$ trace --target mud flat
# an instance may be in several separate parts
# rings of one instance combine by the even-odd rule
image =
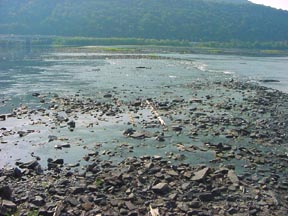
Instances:
[[[120,91],[116,88],[94,98],[79,94],[66,96],[36,93],[32,94],[44,106],[35,110],[23,105],[14,109],[11,113],[0,116],[1,124],[0,144],[1,166],[0,179],[1,215],[166,215],[287,215],[288,209],[288,169],[288,129],[288,95],[278,91],[252,84],[229,80],[225,81],[200,81],[174,86],[165,86],[165,91],[157,92],[149,97],[137,96],[137,92]]]

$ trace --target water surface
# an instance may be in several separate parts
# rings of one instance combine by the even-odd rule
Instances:
[[[103,97],[107,93],[111,94],[123,104],[139,99],[150,99],[163,102],[181,98],[188,101],[192,97],[204,98],[212,94],[216,102],[225,101],[227,94],[237,102],[241,103],[242,92],[231,92],[209,85],[210,82],[230,80],[242,80],[246,82],[257,82],[264,79],[278,79],[280,83],[264,83],[268,87],[288,93],[287,57],[252,57],[221,55],[213,55],[166,53],[136,53],[130,54],[86,52],[49,51],[32,53],[32,52],[1,59],[0,76],[0,113],[9,113],[14,108],[23,103],[32,109],[48,106],[31,95],[36,92],[43,96],[48,97],[56,94],[62,97],[71,97],[77,95],[85,98],[90,97],[96,100],[105,101]],[[87,125],[93,120],[91,116],[84,115],[77,118],[77,129],[71,133],[65,126],[52,130],[49,126],[51,114],[36,117],[47,123],[37,126],[31,124],[30,119],[21,119],[0,123],[8,129],[17,131],[25,129],[39,131],[22,138],[16,135],[12,136],[8,144],[1,145],[1,167],[10,164],[17,160],[31,161],[31,152],[41,156],[43,165],[47,158],[64,158],[67,163],[74,163],[81,162],[82,157],[90,151],[114,151],[114,160],[129,156],[129,149],[132,145],[134,156],[140,156],[144,154],[158,154],[165,156],[168,152],[185,156],[189,162],[194,164],[205,163],[215,158],[215,152],[211,151],[179,152],[176,144],[193,145],[203,148],[203,143],[212,141],[217,142],[230,143],[229,139],[219,136],[216,141],[209,131],[204,131],[204,136],[191,139],[189,129],[179,136],[172,132],[168,132],[165,144],[155,143],[155,139],[135,140],[128,139],[122,135],[123,131],[129,127],[129,108],[124,106],[122,115],[112,118],[108,117],[92,129],[87,129]],[[58,142],[48,142],[48,135],[54,135],[64,137],[73,148],[61,150],[53,149]],[[154,117],[149,108],[131,114],[139,117],[138,123]],[[237,140],[237,146],[249,146],[249,140]],[[185,118],[185,115],[181,115],[181,107],[176,112],[174,118]],[[211,107],[203,106],[202,112],[210,113]],[[161,128],[149,129],[150,133],[161,132]],[[163,116],[164,120],[172,125],[176,123]],[[246,163],[238,160],[233,162],[239,166]],[[189,106],[183,108],[187,112],[194,106]],[[263,147],[263,152],[268,150]]]

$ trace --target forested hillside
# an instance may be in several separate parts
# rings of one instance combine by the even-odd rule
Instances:
[[[212,0],[12,0],[0,0],[0,34],[25,34],[32,35],[36,34],[45,35],[77,36],[98,37],[119,37],[124,38],[128,37],[197,41],[229,41],[233,40],[246,41],[288,41],[288,12],[274,9],[249,3],[245,0],[230,1],[224,0],[210,1]]]

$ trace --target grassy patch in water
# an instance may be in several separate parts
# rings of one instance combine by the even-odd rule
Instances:
[[[285,51],[281,50],[261,50],[260,52],[264,54],[275,55],[281,55],[285,54]]]
[[[120,52],[131,51],[132,50],[133,52],[133,49],[124,48],[110,47],[104,47],[102,48],[98,48],[101,50],[109,52]]]

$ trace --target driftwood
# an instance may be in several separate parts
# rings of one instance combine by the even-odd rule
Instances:
[[[151,216],[160,216],[159,209],[157,208],[153,209],[150,204],[149,209],[150,207],[150,212]]]
[[[129,117],[130,121],[130,123],[134,126],[136,126],[134,118],[130,112],[128,112]]]
[[[153,103],[152,105],[147,99],[146,102],[148,104],[150,108],[152,113],[154,113],[154,115],[155,115],[162,126],[166,126],[166,124],[157,111],[155,107],[154,105],[153,107]]]

